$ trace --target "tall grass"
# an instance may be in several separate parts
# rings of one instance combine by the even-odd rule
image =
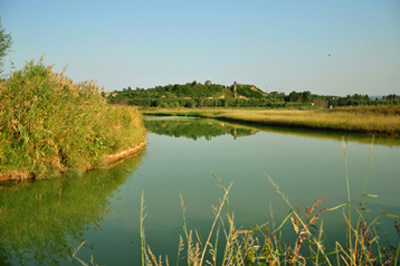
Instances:
[[[212,207],[215,216],[205,242],[201,241],[198,230],[189,230],[186,222],[184,201],[181,195],[181,202],[183,214],[183,232],[186,239],[180,237],[178,253],[178,266],[181,252],[186,249],[186,263],[193,266],[208,265],[220,265],[224,266],[237,265],[262,266],[267,265],[349,265],[353,266],[364,265],[398,265],[398,261],[400,246],[400,227],[395,220],[395,227],[399,238],[397,247],[393,247],[388,242],[386,248],[377,233],[377,219],[369,221],[363,217],[365,197],[376,197],[376,195],[367,194],[367,184],[373,146],[372,142],[364,184],[364,188],[359,209],[357,211],[357,223],[352,222],[352,211],[350,196],[349,176],[347,169],[347,150],[343,141],[343,148],[345,167],[345,180],[347,189],[348,201],[333,208],[319,207],[327,201],[323,198],[318,198],[302,212],[301,207],[295,208],[289,200],[287,196],[270,177],[266,175],[273,187],[286,203],[290,211],[277,228],[273,223],[267,222],[262,225],[255,225],[246,229],[238,227],[234,221],[234,215],[229,209],[229,194],[232,184],[226,187],[220,178],[214,175],[224,192],[223,197],[218,205]],[[344,244],[336,241],[335,248],[328,249],[326,244],[327,240],[321,217],[325,211],[335,211],[342,210],[347,227],[345,231],[346,239]],[[143,245],[142,249],[145,259],[142,263],[148,265],[163,265],[163,261],[169,266],[168,257],[163,260],[161,256],[157,259],[153,254],[149,245]],[[293,244],[282,241],[282,228],[287,223],[291,223],[297,236]],[[143,229],[144,216],[143,209],[144,197],[142,197],[141,210],[141,233]],[[400,217],[382,211],[383,214],[394,218]],[[224,242],[223,249],[217,244],[221,242],[221,233]],[[344,210],[347,206],[347,216]],[[222,214],[225,208],[225,215]]]
[[[380,106],[378,107],[353,107],[326,109],[309,109],[305,110],[291,109],[264,109],[260,108],[246,109],[233,109],[213,108],[185,110],[177,109],[165,109],[143,110],[144,114],[163,114],[178,115],[195,116],[212,118],[265,125],[276,126],[295,127],[328,130],[346,132],[371,133],[375,134],[400,135],[400,106]]]
[[[76,175],[82,173],[85,169],[105,166],[107,155],[117,153],[135,146],[139,143],[145,141],[145,131],[141,118],[141,114],[133,107],[112,106],[107,104],[95,82],[91,81],[75,83],[63,73],[54,73],[51,66],[46,67],[42,59],[37,62],[31,61],[21,70],[14,72],[9,79],[0,83],[0,178],[22,178],[33,177],[38,179],[56,177],[63,173],[69,175]]]

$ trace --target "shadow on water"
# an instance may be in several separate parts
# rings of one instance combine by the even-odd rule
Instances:
[[[144,151],[141,151],[111,169],[89,171],[83,178],[75,178],[39,181],[5,182],[0,184],[0,265],[59,265],[61,260],[68,260],[76,246],[84,241],[83,237],[84,231],[101,229],[101,220],[111,212],[111,199],[120,186],[126,182],[141,162]]]
[[[253,135],[260,131],[263,132],[313,138],[341,141],[344,137],[346,141],[368,144],[372,142],[373,135],[369,134],[353,133],[344,133],[319,130],[314,130],[297,128],[281,127],[272,127],[255,125],[233,122],[229,122],[213,119],[192,118],[178,117],[167,117],[145,116],[145,126],[149,131],[159,135],[164,135],[176,137],[184,137],[195,140],[204,136],[208,140],[219,136],[228,135],[232,135],[236,139],[239,137],[244,137]],[[398,136],[374,135],[374,145],[400,146],[400,139]]]

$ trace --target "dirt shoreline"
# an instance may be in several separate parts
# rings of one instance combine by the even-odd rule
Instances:
[[[107,167],[112,167],[123,161],[130,156],[140,151],[146,147],[147,143],[145,140],[134,147],[115,154],[108,155],[106,158],[107,162]],[[24,170],[22,171],[14,171],[6,173],[0,173],[0,181],[16,180],[35,179],[35,174],[31,172]],[[84,168],[85,172],[86,171],[94,169],[95,167],[91,165],[89,165]]]

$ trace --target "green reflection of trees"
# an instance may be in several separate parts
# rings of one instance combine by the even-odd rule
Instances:
[[[145,121],[145,127],[152,132],[161,135],[165,135],[179,137],[184,136],[195,140],[200,137],[205,137],[208,139],[226,134],[230,134],[235,137],[252,135],[258,132],[264,132],[313,138],[342,141],[343,137],[347,141],[366,144],[370,144],[374,135],[368,134],[335,132],[319,130],[319,131],[314,130],[288,127],[276,127],[255,125],[250,123],[229,122],[215,119],[189,119],[185,118],[173,119],[169,119],[166,116],[166,119],[149,120]],[[385,135],[376,135],[374,138],[374,145],[400,146],[400,140],[399,136]]]
[[[145,127],[150,131],[157,134],[161,135],[165,135],[177,137],[184,137],[195,140],[204,136],[207,140],[211,140],[212,137],[216,137],[229,134],[235,138],[243,136],[247,136],[255,134],[258,131],[251,128],[239,127],[234,126],[225,122],[215,120],[205,119],[179,119],[175,120],[151,120],[145,121]]]
[[[115,192],[123,184],[140,163],[143,152],[142,151],[113,168],[106,170],[95,170],[88,173],[83,178],[73,178],[53,180],[14,182],[0,183],[0,265],[8,265],[15,264],[24,265],[28,264],[45,265],[58,265],[71,254],[75,243],[84,242],[83,235],[86,230],[99,230],[104,216],[110,213],[110,200]]]

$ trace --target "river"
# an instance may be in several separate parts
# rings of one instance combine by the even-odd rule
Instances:
[[[144,221],[146,241],[155,255],[168,256],[169,264],[176,265],[179,240],[180,235],[184,236],[180,194],[184,201],[187,229],[201,231],[203,242],[207,237],[215,216],[210,206],[217,206],[224,193],[213,173],[219,177],[227,187],[232,184],[229,194],[229,211],[234,214],[236,226],[244,228],[267,222],[270,229],[278,227],[291,210],[268,179],[267,174],[279,186],[295,209],[301,205],[300,215],[304,216],[306,206],[312,206],[316,198],[325,198],[318,210],[324,207],[331,208],[347,202],[343,139],[346,147],[349,181],[354,219],[362,196],[372,139],[371,135],[347,134],[294,129],[266,127],[231,123],[208,119],[165,117],[147,117],[148,144],[145,150],[111,169],[90,171],[81,178],[0,183],[0,265],[81,265],[77,259],[72,259],[73,252],[83,243],[75,256],[88,263],[92,255],[98,265],[141,265],[140,224],[140,206],[143,192],[147,215]],[[368,178],[366,193],[379,196],[366,198],[364,216],[371,221],[377,217],[381,244],[385,245],[384,234],[385,230],[394,246],[398,240],[393,224],[394,219],[386,216],[381,211],[400,215],[400,137],[375,137]],[[345,227],[342,208],[331,211],[324,211],[316,224],[319,228],[322,220],[327,239],[325,243],[328,250],[336,241],[344,241]],[[281,229],[284,242],[295,244],[296,235],[289,219]],[[186,265],[183,258],[179,265]]]

